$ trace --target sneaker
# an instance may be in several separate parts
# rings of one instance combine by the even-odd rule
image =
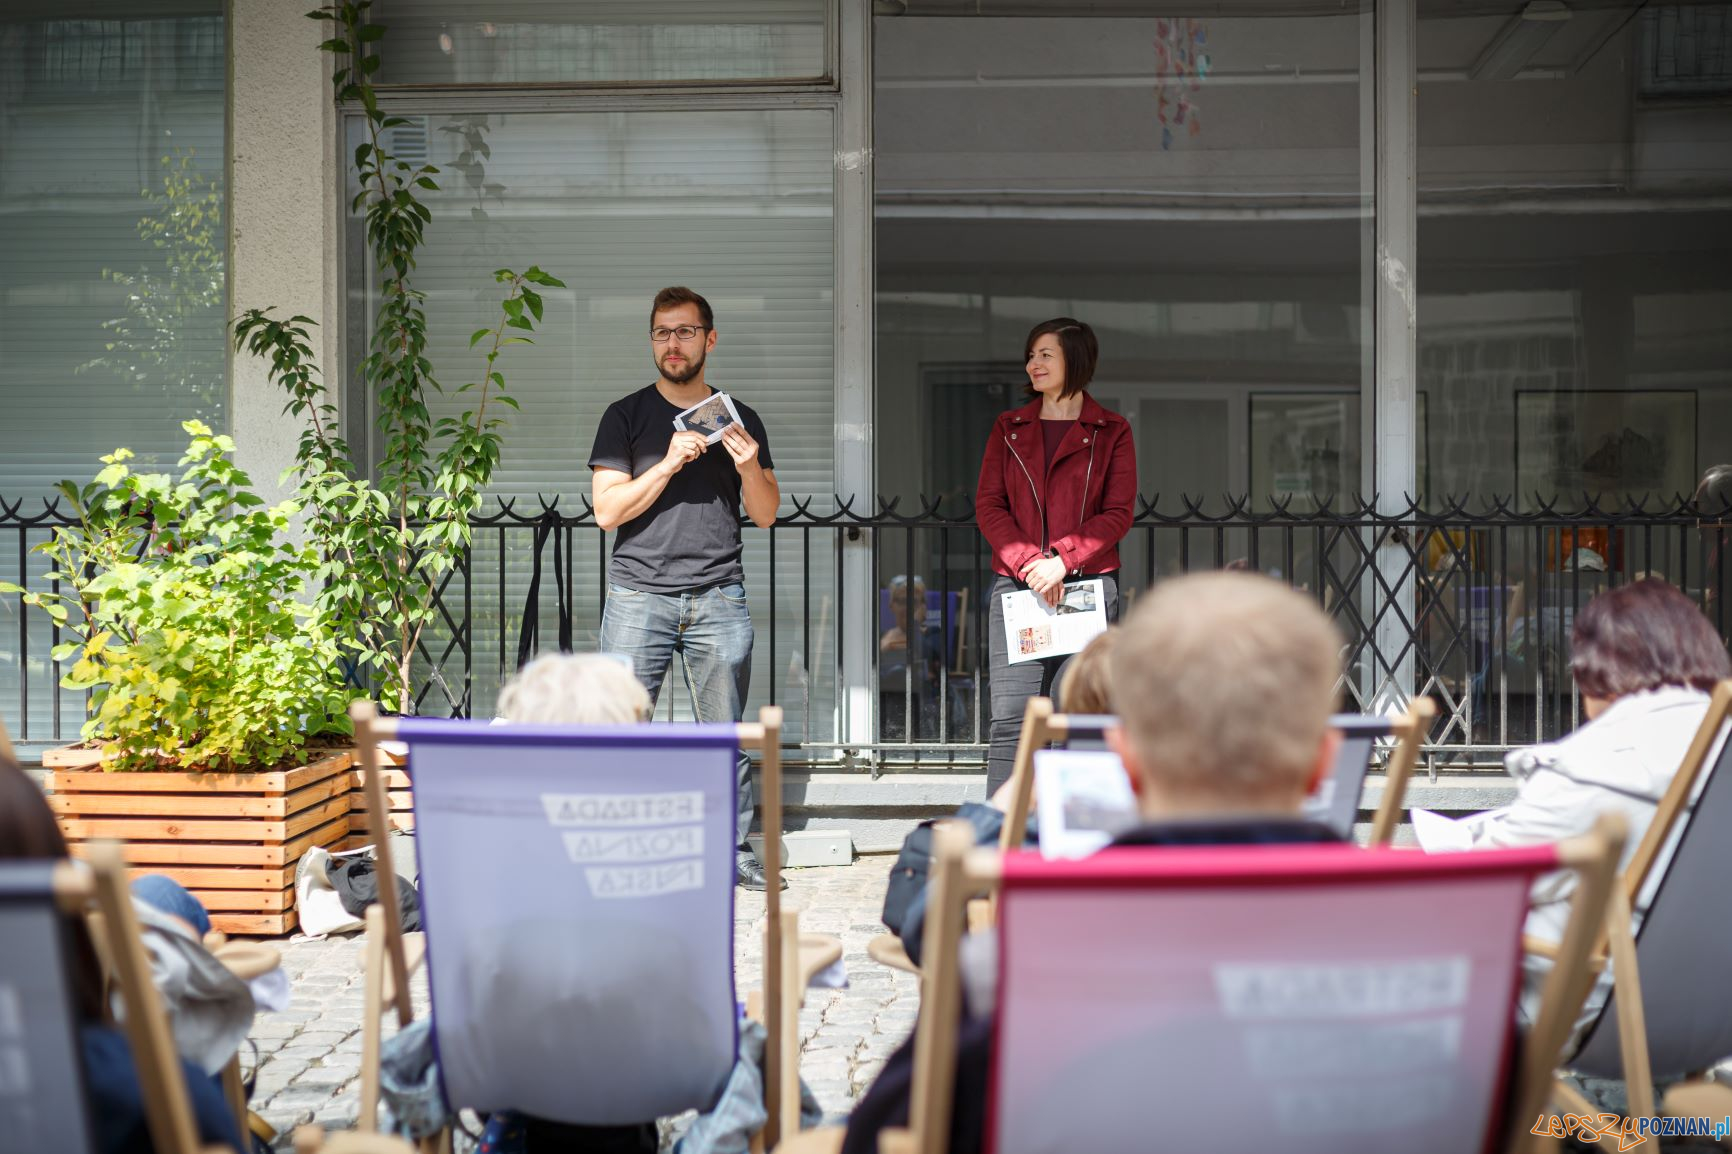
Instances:
[[[755,857],[739,857],[736,863],[736,886],[751,891],[767,891],[767,877],[762,865]],[[781,879],[780,889],[786,890],[788,886],[785,879]]]

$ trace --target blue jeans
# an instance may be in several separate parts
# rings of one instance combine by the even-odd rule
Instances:
[[[699,722],[739,722],[749,688],[754,633],[743,585],[732,583],[689,593],[663,594],[626,588],[610,582],[602,618],[599,647],[602,652],[630,656],[634,671],[655,705],[675,653],[680,654],[686,686]],[[749,756],[740,753],[737,795],[737,844],[744,850],[754,811]]]

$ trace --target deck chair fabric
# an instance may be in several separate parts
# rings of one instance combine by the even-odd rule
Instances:
[[[1360,797],[1378,741],[1395,734],[1395,726],[1390,718],[1373,715],[1342,714],[1331,717],[1330,725],[1342,735],[1341,744],[1329,773],[1305,804],[1303,810],[1305,816],[1324,824],[1345,840],[1350,839],[1360,807]]]
[[[673,725],[621,728],[514,726],[404,720],[396,730],[410,750],[434,1037],[447,1100],[454,1108],[513,1109],[556,1121],[593,1125],[629,1124],[711,1105],[727,1080],[739,1046],[732,962],[736,767],[740,749],[733,726]]]
[[[1492,1149],[1505,1123],[1499,1104],[1511,1064],[1521,928],[1532,878],[1557,864],[1554,852],[1523,850],[1436,863],[1411,854],[1363,853],[1344,846],[1254,850],[1112,850],[1077,862],[1043,862],[1018,853],[1005,859],[1000,903],[1001,970],[988,1148],[1007,1154],[1064,1149],[1128,1150],[1146,1146],[1156,1132],[1175,1148],[1224,1149],[1223,1118],[1253,1147],[1322,1154],[1358,1149],[1454,1152]]]
[[[1660,1081],[1695,1074],[1732,1055],[1732,987],[1726,980],[1727,961],[1732,960],[1732,925],[1717,913],[1724,908],[1726,884],[1732,876],[1732,841],[1724,834],[1732,825],[1732,742],[1722,728],[1716,749],[1704,760],[1707,770],[1691,788],[1694,801],[1686,802],[1678,825],[1667,837],[1635,897],[1633,924],[1650,1070]],[[1625,1078],[1618,1012],[1618,986],[1614,986],[1585,1030],[1580,1049],[1568,1063],[1573,1071],[1608,1078]],[[1723,709],[1712,711],[1706,724],[1722,725]]]
[[[0,1145],[7,1149],[92,1154],[96,1150],[80,1054],[79,1028],[70,980],[73,966],[64,916],[56,898],[53,862],[8,862],[0,865],[0,1136]]]

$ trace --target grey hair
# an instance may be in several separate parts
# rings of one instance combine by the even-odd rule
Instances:
[[[1710,467],[1705,471],[1693,496],[1699,514],[1722,514],[1732,507],[1732,465],[1723,464]]]
[[[650,696],[635,676],[618,660],[599,654],[550,654],[539,657],[524,667],[501,691],[497,708],[499,715],[509,721],[523,723],[576,724],[631,724],[647,720],[651,710]]]

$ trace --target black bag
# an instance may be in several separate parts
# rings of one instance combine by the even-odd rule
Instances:
[[[378,899],[378,884],[376,862],[370,855],[334,859],[327,867],[327,875],[345,910],[358,917],[364,916],[366,908]],[[402,931],[411,932],[421,930],[421,917],[418,891],[408,880],[400,876],[396,878]]]
[[[931,866],[933,826],[936,820],[962,819],[974,827],[977,845],[996,841],[1006,815],[994,807],[976,802],[966,802],[952,818],[922,821],[907,837],[890,874],[881,920],[894,933],[901,935],[904,921],[911,902],[927,885]]]

